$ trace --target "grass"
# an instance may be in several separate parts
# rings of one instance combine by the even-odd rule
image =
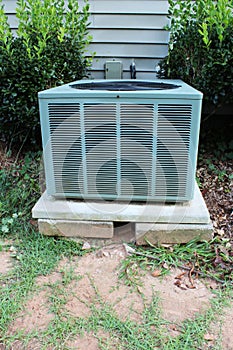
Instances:
[[[152,246],[145,248],[138,247],[130,256],[123,261],[121,271],[120,278],[124,279],[128,285],[140,284],[139,266],[143,270],[157,270],[161,276],[169,272],[170,267],[183,267],[189,269],[193,267],[194,271],[202,276],[211,278],[219,282],[223,285],[232,284],[232,276],[230,272],[232,268],[233,259],[227,254],[222,252],[218,255],[216,252],[219,246],[222,247],[223,243],[218,237],[209,242],[198,242],[195,239],[186,244],[177,244],[170,246]],[[218,263],[215,264],[216,258]]]
[[[19,311],[21,306],[28,294],[33,289],[35,278],[40,275],[46,275],[52,271],[63,256],[82,255],[81,245],[71,241],[42,236],[31,223],[31,209],[40,194],[39,187],[39,174],[40,154],[29,154],[17,164],[12,163],[5,167],[0,169],[0,181],[1,188],[0,197],[1,233],[2,239],[9,241],[9,244],[4,243],[4,250],[11,246],[15,260],[15,266],[13,271],[8,275],[1,277],[0,281],[1,291],[0,314],[0,332],[4,333],[17,312]]]
[[[46,330],[39,333],[34,331],[28,334],[20,333],[13,337],[8,337],[6,344],[10,348],[17,338],[21,342],[22,346],[26,346],[32,340],[38,339],[42,350],[50,348],[55,350],[66,349],[73,349],[67,345],[69,340],[80,339],[88,335],[97,339],[99,348],[104,350],[109,349],[136,350],[152,350],[157,349],[168,350],[175,349],[179,350],[188,349],[204,349],[206,344],[205,336],[211,328],[211,325],[216,324],[228,299],[233,292],[227,289],[223,291],[219,289],[216,293],[216,297],[212,299],[210,308],[192,320],[186,320],[176,327],[179,329],[179,335],[175,337],[171,336],[168,331],[169,321],[163,318],[159,295],[154,292],[151,302],[147,305],[146,300],[140,322],[131,321],[130,316],[124,320],[118,317],[112,306],[104,301],[101,297],[96,286],[92,286],[95,290],[95,299],[89,306],[91,310],[91,315],[86,317],[75,317],[67,312],[65,305],[69,298],[69,288],[64,287],[63,280],[50,285],[50,309],[54,314],[54,318],[49,324]],[[221,350],[220,346],[217,341],[210,349]],[[73,276],[70,283],[77,277]]]
[[[46,350],[50,346],[54,349],[72,349],[66,344],[69,339],[88,334],[96,338],[100,349],[147,350],[162,349],[167,350],[178,349],[203,349],[207,347],[204,335],[210,331],[213,323],[221,320],[222,310],[226,303],[232,296],[230,285],[232,281],[227,269],[232,262],[232,257],[224,253],[224,248],[216,257],[216,249],[226,243],[217,239],[210,242],[197,242],[193,241],[187,244],[169,247],[157,246],[150,246],[146,248],[137,248],[136,252],[142,253],[142,255],[133,254],[123,261],[120,276],[129,286],[134,287],[140,286],[140,274],[148,270],[159,269],[162,275],[168,272],[170,266],[176,266],[190,264],[200,271],[223,280],[224,288],[218,289],[209,309],[192,320],[186,320],[178,327],[179,335],[173,338],[168,331],[169,322],[163,318],[159,296],[155,293],[151,302],[145,303],[141,322],[134,322],[129,318],[125,320],[120,319],[110,304],[104,302],[95,286],[95,302],[90,305],[91,315],[84,317],[74,317],[64,308],[69,297],[69,285],[76,280],[77,284],[82,276],[76,276],[72,267],[62,270],[62,280],[50,285],[49,300],[50,310],[54,313],[54,318],[49,324],[46,330],[39,332],[34,331],[27,334],[21,331],[13,335],[8,334],[8,327],[23,307],[25,302],[37,288],[35,284],[36,277],[51,273],[63,257],[82,256],[84,253],[80,244],[60,238],[46,237],[39,234],[31,219],[31,208],[38,198],[40,194],[38,172],[39,174],[40,154],[29,153],[22,159],[16,163],[10,162],[0,169],[0,229],[1,237],[0,250],[8,250],[10,246],[15,259],[14,268],[7,274],[0,277],[0,290],[1,294],[0,307],[0,332],[2,341],[9,350],[16,340],[21,342],[21,347],[27,349],[27,344],[36,340],[40,343],[40,348]],[[220,349],[220,345],[216,341],[213,349]],[[219,263],[213,264],[217,257]],[[152,260],[151,255],[157,258]]]

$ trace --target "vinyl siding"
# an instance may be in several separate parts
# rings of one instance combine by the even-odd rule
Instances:
[[[167,45],[169,37],[169,33],[163,29],[168,22],[167,16],[168,6],[168,0],[89,0],[91,16],[90,17],[90,32],[93,37],[93,41],[89,48],[89,52],[97,52],[92,65],[91,74],[92,78],[104,78],[104,63],[108,60],[116,59],[122,61],[124,73],[122,78],[130,78],[129,70],[130,64],[133,58],[135,59],[137,71],[137,78],[142,79],[148,78],[155,79],[155,69],[159,60],[167,54]],[[8,16],[10,25],[14,32],[17,28],[17,19],[15,16],[16,0],[2,0],[5,7],[5,11]],[[84,1],[80,1],[80,8]]]

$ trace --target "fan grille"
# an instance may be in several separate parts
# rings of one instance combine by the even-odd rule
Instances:
[[[175,89],[180,87],[180,85],[170,83],[156,82],[140,81],[136,81],[130,80],[132,81],[114,81],[110,82],[106,81],[102,82],[88,82],[84,83],[72,84],[69,86],[72,88],[83,90],[94,90],[115,91],[135,91],[156,90],[162,90]]]

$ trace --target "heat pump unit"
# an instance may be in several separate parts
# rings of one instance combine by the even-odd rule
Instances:
[[[47,193],[56,197],[77,198],[97,200],[158,201],[164,202],[187,201],[193,198],[202,98],[202,93],[179,80],[148,81],[134,80],[118,80],[114,81],[98,80],[83,80],[39,92],[39,99]]]

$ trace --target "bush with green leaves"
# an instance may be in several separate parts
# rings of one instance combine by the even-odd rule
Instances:
[[[189,0],[169,0],[169,11],[170,25],[168,29],[170,30],[170,39],[168,56],[160,62],[160,68],[159,77],[166,78],[181,79],[200,90],[204,93],[204,101],[212,103],[217,107],[227,103],[233,102],[233,88],[232,84],[233,76],[233,0],[220,0],[216,1],[208,0],[199,0],[195,1]]]
[[[69,0],[67,9],[64,0],[17,0],[16,14],[19,21],[17,36],[13,36],[8,24],[4,9],[0,1],[0,79],[1,83],[0,100],[0,128],[1,140],[5,142],[9,148],[26,146],[37,149],[41,144],[37,95],[38,91],[75,80],[81,79],[87,75],[87,69],[91,63],[91,59],[86,59],[85,54],[91,40],[91,37],[88,32],[89,4],[86,0],[81,10],[77,0]]]

